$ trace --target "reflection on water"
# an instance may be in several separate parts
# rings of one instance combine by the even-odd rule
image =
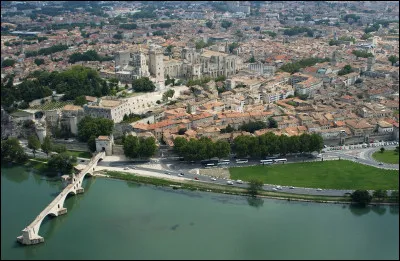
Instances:
[[[263,206],[264,202],[264,200],[262,198],[258,197],[247,197],[247,199],[248,205],[254,207],[258,209],[259,208]]]
[[[6,165],[1,167],[5,169],[11,168],[10,169],[12,168],[14,172],[2,171],[1,174],[4,177],[8,180],[17,183],[21,183],[24,181],[29,179],[30,175],[28,172],[26,172],[24,167],[19,167],[21,166],[16,167],[12,165],[2,163],[2,164]],[[15,175],[15,172],[19,173],[17,174],[19,175]]]

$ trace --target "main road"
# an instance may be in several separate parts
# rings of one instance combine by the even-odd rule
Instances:
[[[151,159],[153,163],[157,163],[161,165],[163,169],[155,169],[150,166],[146,167],[146,164],[151,164],[151,162],[138,164],[131,161],[117,161],[111,162],[103,161],[98,164],[100,166],[121,167],[121,171],[127,167],[148,171],[165,175],[172,175],[177,176],[182,173],[184,178],[193,179],[197,178],[198,181],[222,185],[227,185],[227,179],[214,177],[216,179],[212,181],[210,176],[195,174],[193,170],[196,169],[202,168],[201,164],[197,163],[188,163],[162,158]],[[399,165],[387,164],[379,165],[379,163],[366,157],[371,149],[367,148],[350,151],[327,152],[323,153],[323,158],[338,158],[345,159],[379,168],[395,169],[399,169]],[[342,196],[346,193],[352,193],[354,190],[341,190],[329,189],[317,190],[317,188],[307,188],[297,187],[291,188],[288,186],[279,186],[282,188],[277,190],[276,188],[278,184],[264,184],[263,189],[267,191],[276,191],[294,194],[329,196]],[[323,159],[295,156],[287,156],[288,163],[320,161]],[[250,159],[248,163],[242,164],[238,164],[233,161],[230,163],[230,167],[241,166],[259,165],[259,160],[252,160]],[[234,181],[232,186],[247,188],[248,184],[245,182],[241,184]],[[386,149],[393,149],[395,146],[387,146]],[[378,150],[376,147],[371,150]]]

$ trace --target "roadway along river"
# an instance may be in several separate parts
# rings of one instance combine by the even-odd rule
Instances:
[[[46,239],[44,243],[31,246],[20,246],[16,241],[16,236],[20,235],[22,229],[58,194],[62,187],[60,181],[50,181],[39,175],[30,173],[21,167],[1,167],[1,259],[8,259],[399,259],[399,236],[398,207],[390,207],[384,206],[361,209],[346,205],[291,202],[274,200],[250,200],[245,197],[159,188],[149,185],[140,185],[126,181],[90,178],[84,181],[85,193],[67,199],[65,206],[69,212],[65,215],[44,221],[38,233]]]

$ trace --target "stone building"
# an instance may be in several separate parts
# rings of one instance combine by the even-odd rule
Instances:
[[[115,74],[118,79],[127,81],[133,79],[147,76],[149,71],[150,76],[160,90],[164,89],[164,79],[167,75],[171,78],[197,79],[206,76],[214,78],[222,75],[226,77],[237,74],[239,70],[244,69],[244,65],[242,59],[237,56],[221,52],[203,49],[199,52],[194,48],[187,47],[182,50],[181,55],[181,59],[170,59],[164,56],[160,46],[151,45],[147,56],[141,51],[132,53],[128,52],[118,52],[115,58],[115,66],[116,70]]]

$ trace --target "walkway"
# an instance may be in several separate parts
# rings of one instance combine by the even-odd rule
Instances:
[[[73,174],[70,182],[56,198],[38,215],[32,223],[22,230],[22,236],[17,237],[17,241],[23,244],[27,245],[36,244],[44,242],[44,238],[38,235],[39,230],[42,222],[47,215],[57,216],[62,215],[67,213],[67,209],[63,207],[67,195],[71,193],[75,195],[84,192],[84,190],[82,187],[82,182],[84,178],[87,174],[91,176],[93,175],[94,169],[97,165],[97,163],[105,157],[105,152],[100,152],[93,157],[85,168],[76,176]]]

